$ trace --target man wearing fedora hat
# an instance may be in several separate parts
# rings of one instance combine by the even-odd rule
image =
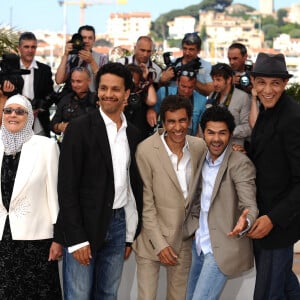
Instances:
[[[253,86],[261,105],[252,133],[250,156],[256,167],[257,171],[256,181],[257,187],[257,201],[260,214],[247,235],[254,239],[254,251],[257,271],[254,295],[254,300],[281,299],[300,299],[300,291],[299,282],[292,270],[293,260],[293,245],[299,239],[300,229],[300,128],[300,106],[285,93],[285,88],[291,75],[287,70],[283,54],[274,55],[259,53],[254,67],[251,73]]]

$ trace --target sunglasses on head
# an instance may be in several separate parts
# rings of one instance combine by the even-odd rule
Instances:
[[[24,116],[22,115],[28,114],[28,111],[25,110],[20,108],[12,109],[14,108],[4,108],[3,111],[4,114],[13,114],[11,113],[15,112],[15,114],[19,116]]]
[[[195,78],[197,74],[195,71],[190,71],[184,70],[180,72],[180,76],[186,76],[190,78]]]

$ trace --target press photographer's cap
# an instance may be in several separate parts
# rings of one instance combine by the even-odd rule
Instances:
[[[285,79],[291,78],[293,75],[288,73],[285,61],[284,55],[282,54],[276,54],[276,55],[264,53],[259,53],[257,57],[256,61],[254,65],[253,70],[250,74],[255,77],[259,76],[266,77],[284,78]]]

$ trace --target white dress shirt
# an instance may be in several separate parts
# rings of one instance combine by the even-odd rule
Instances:
[[[203,165],[202,172],[202,189],[200,203],[201,203],[201,207],[199,221],[199,226],[197,230],[195,235],[196,241],[196,247],[198,255],[200,255],[201,251],[205,254],[209,253],[213,253],[209,234],[208,221],[208,214],[211,203],[211,199],[215,183],[216,178],[220,167],[224,158],[226,149],[213,163],[209,152],[207,153],[206,158]]]
[[[184,146],[182,150],[183,154],[182,158],[178,161],[178,159],[177,155],[172,152],[168,146],[165,140],[165,133],[161,134],[161,139],[164,145],[168,155],[171,161],[178,180],[184,197],[186,199],[188,195],[188,191],[191,175],[191,157],[187,140],[186,141]]]
[[[36,61],[34,59],[31,64],[28,68],[26,68],[23,63],[21,59],[20,62],[20,68],[23,69],[30,70],[30,74],[21,75],[24,81],[24,84],[22,92],[22,96],[23,95],[29,99],[30,101],[34,99],[35,96],[34,91],[34,69],[38,69],[38,65]],[[40,122],[38,118],[35,118],[33,128],[35,134],[44,135],[44,131]]]

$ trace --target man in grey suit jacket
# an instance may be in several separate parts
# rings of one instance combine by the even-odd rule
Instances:
[[[253,260],[252,241],[244,235],[254,222],[258,213],[256,202],[255,169],[253,165],[246,155],[232,149],[231,137],[234,130],[234,119],[232,115],[225,107],[213,106],[205,111],[202,117],[201,124],[208,150],[207,154],[203,156],[191,191],[191,207],[184,225],[186,237],[189,237],[195,233],[195,238],[193,242],[193,256],[187,292],[187,299],[218,299],[228,277],[236,275],[253,267]]]
[[[218,105],[227,107],[232,114],[234,118],[235,128],[232,134],[232,143],[237,144],[244,146],[244,142],[250,138],[251,134],[251,130],[248,119],[251,106],[251,101],[249,95],[245,92],[235,87],[233,83],[233,78],[234,72],[228,64],[222,63],[218,63],[213,66],[210,74],[213,80],[214,92],[210,95],[210,99],[208,100],[207,104]]]
[[[178,95],[169,95],[163,101],[160,108],[160,112],[164,128],[142,142],[138,147],[136,157],[139,170],[144,184],[143,199],[143,219],[141,233],[132,246],[136,253],[138,285],[138,299],[148,300],[156,299],[160,266],[164,265],[167,269],[167,300],[185,299],[188,276],[191,260],[191,239],[183,240],[182,226],[189,206],[188,195],[197,168],[201,157],[206,151],[204,140],[187,135],[188,128],[191,120],[192,107],[190,101]]]

